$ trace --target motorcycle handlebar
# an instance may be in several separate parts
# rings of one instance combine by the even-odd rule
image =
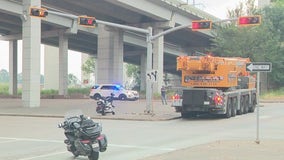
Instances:
[[[60,125],[59,123],[57,127],[59,128],[63,128],[64,124],[60,123]]]

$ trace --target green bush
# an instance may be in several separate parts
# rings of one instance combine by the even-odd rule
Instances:
[[[89,95],[90,89],[91,88],[68,88],[68,94],[70,95],[74,94],[78,94]]]
[[[263,95],[259,96],[263,99],[267,99],[278,98],[282,98],[280,99],[284,98],[284,87],[281,87],[281,88],[277,90],[273,90],[268,92]]]
[[[48,90],[41,90],[41,95],[58,95],[58,90],[50,89]]]
[[[68,95],[78,94],[89,95],[89,92],[90,88],[68,88]],[[41,90],[41,95],[58,95],[59,91],[58,90],[50,89],[48,90]]]
[[[8,95],[9,93],[9,84],[5,83],[0,83],[0,94],[3,95]]]
[[[89,95],[90,88],[88,87],[86,88],[68,88],[68,94],[70,95],[74,94],[78,94]],[[4,83],[0,83],[0,95],[9,95],[9,84]],[[43,89],[39,92],[41,92],[41,95],[58,95],[58,90],[50,89]],[[18,89],[18,95],[21,95],[22,93],[22,89]]]

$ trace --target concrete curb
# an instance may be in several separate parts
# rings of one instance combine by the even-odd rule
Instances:
[[[110,115],[112,116],[90,116],[90,118],[95,119],[115,120],[124,120],[141,121],[164,121],[177,119],[181,118],[180,116],[164,117],[160,116],[156,116],[146,115],[142,117],[129,117],[117,116],[117,117]],[[0,116],[7,116],[24,117],[37,117],[54,118],[64,118],[64,116],[60,115],[52,115],[34,114],[26,114],[8,113],[0,113]]]
[[[21,106],[21,99],[0,99],[1,106],[0,107],[0,116],[10,116],[33,117],[37,117],[60,118],[64,118],[65,113],[69,110],[78,109],[82,110],[85,114],[93,119],[119,120],[145,121],[161,121],[172,120],[181,118],[181,114],[176,112],[173,107],[167,106],[162,105],[160,101],[153,101],[154,114],[146,114],[144,113],[146,102],[145,100],[141,100],[133,102],[126,102],[116,101],[117,106],[120,106],[116,110],[118,114],[112,115],[108,115],[103,116],[96,113],[95,109],[95,105],[94,101],[86,99],[87,100],[71,99],[56,99],[58,100],[43,99],[40,108],[25,108]],[[263,107],[268,103],[284,103],[284,100],[261,100],[258,106]]]

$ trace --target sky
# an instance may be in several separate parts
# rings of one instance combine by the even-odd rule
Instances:
[[[182,0],[186,2],[188,1],[189,4],[193,4],[194,1],[196,6],[197,7],[217,17],[222,19],[226,19],[228,9],[230,10],[236,8],[236,7],[240,2],[244,2],[246,0]]]
[[[239,3],[245,1],[243,0],[192,0],[182,0],[191,4],[195,1],[196,7],[197,7],[213,15],[222,19],[226,19],[227,10],[235,8]],[[81,75],[81,54],[78,52],[73,51],[69,51],[68,54],[68,72],[73,74],[78,78],[80,79]],[[9,70],[9,43],[6,41],[0,41],[0,70],[5,68],[8,72]],[[21,47],[22,46],[21,41],[18,44],[18,73],[22,73],[22,64]],[[44,56],[42,51],[41,56],[41,74],[44,74],[44,65],[43,58]],[[43,51],[43,44],[41,48]],[[76,64],[78,65],[73,65]]]

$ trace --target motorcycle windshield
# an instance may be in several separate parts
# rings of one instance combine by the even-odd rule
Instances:
[[[75,122],[80,122],[81,120],[80,116],[84,114],[83,113],[82,111],[78,109],[79,110],[71,110],[65,113],[65,117],[64,115],[65,121],[67,121],[72,123]]]

